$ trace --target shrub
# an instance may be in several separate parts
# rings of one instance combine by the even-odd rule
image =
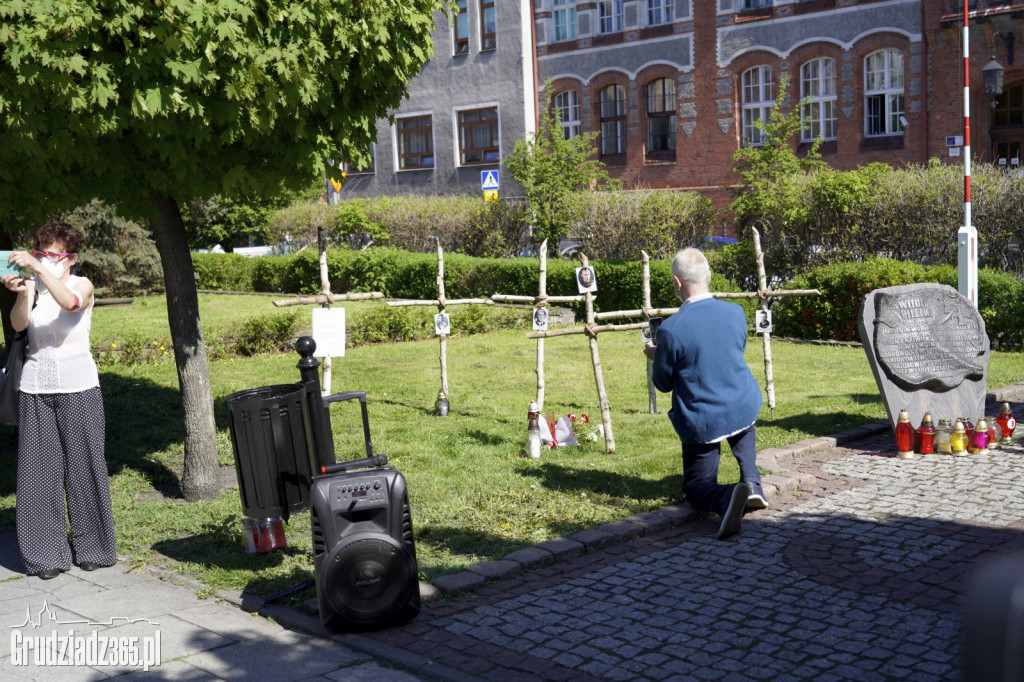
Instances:
[[[933,282],[957,287],[957,269],[951,266],[924,266],[914,263],[884,259],[872,259],[864,263],[849,262],[832,264],[815,268],[794,280],[787,288],[821,290],[821,297],[805,296],[780,299],[773,307],[773,326],[779,335],[808,339],[860,340],[857,324],[863,299],[870,291],[880,288],[917,283]],[[1024,341],[1024,323],[1019,318],[1018,312],[1024,300],[1024,285],[1012,275],[994,270],[979,270],[979,311],[985,321],[992,348],[996,350],[1020,350]]]
[[[293,310],[285,313],[271,313],[252,317],[237,326],[230,334],[234,338],[233,346],[237,354],[244,356],[249,356],[281,350],[285,348],[296,330],[299,316],[299,310]]]
[[[584,242],[588,256],[600,259],[637,259],[643,249],[653,258],[671,258],[682,247],[699,245],[705,237],[713,233],[716,222],[716,215],[710,200],[695,192],[655,191],[639,191],[633,192],[612,191],[597,193],[588,192],[571,195],[568,205],[573,227],[569,235]]]
[[[932,162],[925,166],[911,166],[897,170],[880,163],[845,172],[828,169],[791,179],[789,204],[780,203],[776,211],[761,215],[762,237],[769,274],[788,279],[794,274],[822,264],[882,257],[928,264],[956,263],[957,253],[956,231],[962,222],[963,178],[961,169]],[[1019,276],[1024,275],[1024,235],[1018,227],[1024,222],[1024,183],[991,164],[977,164],[971,180],[974,191],[973,220],[979,232],[979,266],[1009,271]],[[793,210],[792,204],[798,204],[801,210]]]
[[[253,269],[257,259],[249,258],[236,254],[192,253],[193,268],[195,272],[197,288],[220,291],[232,291],[249,292],[255,290],[253,279]]]
[[[96,290],[97,297],[127,297],[163,291],[163,274],[157,248],[146,229],[119,216],[114,207],[95,200],[63,216],[64,220],[81,231],[85,238],[85,247],[81,259],[80,273],[90,279]]]
[[[435,254],[412,253],[391,248],[371,248],[360,251],[331,248],[326,256],[332,291],[337,293],[379,291],[389,298],[437,299],[437,260]],[[488,297],[496,293],[533,296],[538,292],[538,261],[534,258],[475,258],[459,254],[445,254],[445,285],[447,299]],[[642,266],[639,261],[591,261],[597,275],[598,293],[595,302],[595,310],[637,309],[642,303],[641,280]],[[266,256],[256,259],[242,259],[260,263],[260,282],[281,282],[296,293],[312,294],[320,291],[319,262],[316,252],[308,250],[289,256]],[[575,272],[579,262],[561,259],[549,259],[547,266],[548,295],[561,296],[578,294]],[[652,306],[657,307],[674,307],[678,305],[671,276],[671,263],[667,260],[651,260]],[[207,263],[196,271],[201,274],[198,286],[212,289],[229,279],[218,266]],[[253,267],[235,260],[241,257],[224,254],[193,254],[194,262],[218,259],[225,261],[224,269]],[[714,273],[711,288],[716,291],[740,291],[738,287],[724,276]],[[755,305],[748,301],[742,304],[749,312]],[[573,304],[578,313],[582,314],[582,304]]]

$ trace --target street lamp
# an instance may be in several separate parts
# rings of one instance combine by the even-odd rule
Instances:
[[[991,98],[993,98],[993,107],[995,104],[994,100],[1002,93],[1004,80],[1005,68],[995,60],[994,54],[991,60],[982,70],[982,74],[985,93]]]

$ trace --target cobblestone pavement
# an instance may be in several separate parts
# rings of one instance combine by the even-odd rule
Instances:
[[[419,617],[406,625],[370,635],[371,640],[430,661],[439,676],[450,679],[555,680],[928,680],[961,679],[963,610],[966,584],[977,567],[995,556],[1024,550],[1024,447],[1015,446],[962,458],[934,454],[914,460],[895,459],[888,430],[846,446],[780,457],[779,462],[802,476],[803,486],[772,496],[772,508],[746,516],[742,534],[723,542],[714,539],[717,517],[674,526],[493,583],[459,599],[427,603]]]

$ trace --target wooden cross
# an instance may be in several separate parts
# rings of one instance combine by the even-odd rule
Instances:
[[[759,233],[755,227],[753,233],[756,263],[759,281],[758,290],[754,292],[711,292],[712,297],[726,299],[761,299],[761,310],[768,311],[770,307],[769,299],[791,296],[820,295],[820,291],[816,289],[804,290],[769,290],[767,284]],[[604,312],[595,314],[595,319],[612,319],[644,316],[645,322],[628,325],[607,325],[596,327],[594,331],[619,331],[647,326],[650,317],[673,315],[679,308],[650,309],[650,289],[649,260],[646,253],[642,252],[644,268],[643,273],[643,288],[644,304],[642,309]],[[773,418],[776,403],[769,331],[762,333],[765,360],[766,390],[769,407]],[[649,395],[653,390],[650,374],[651,368],[650,360],[648,360],[648,369]],[[656,411],[655,397],[650,395],[650,410],[652,414]],[[581,333],[574,330],[565,330],[565,333]]]
[[[448,300],[445,296],[443,250],[438,239],[437,241],[438,271],[437,278],[438,298],[433,300],[401,300],[388,302],[388,306],[437,306],[439,314],[444,313],[447,306],[465,304],[493,304],[489,299],[477,298]],[[446,401],[449,396],[449,388],[447,370],[446,345],[447,334],[439,334],[440,351],[439,355],[441,386],[440,394]]]
[[[639,323],[623,325],[596,325],[593,301],[593,293],[588,291],[583,296],[586,308],[586,323],[584,327],[577,327],[539,332],[530,332],[526,334],[527,338],[535,338],[539,339],[572,334],[586,334],[589,338],[589,343],[594,371],[595,381],[600,405],[606,452],[614,452],[615,444],[610,415],[609,402],[605,388],[597,341],[597,334],[605,331],[609,331],[641,328],[647,323]],[[589,267],[588,258],[583,254],[578,254],[583,267]],[[554,300],[554,297],[548,297],[547,300]]]
[[[534,304],[535,309],[545,308],[548,302],[579,302],[584,300],[583,295],[547,297],[546,288],[547,239],[540,245],[539,258],[539,294],[535,297],[516,295],[494,294],[490,298],[495,301],[526,302]],[[536,401],[539,411],[543,411],[545,392],[544,353],[544,336],[537,337],[537,359],[536,364],[537,386]]]
[[[273,305],[277,307],[287,307],[297,305],[312,305],[319,304],[323,308],[330,308],[333,303],[337,301],[380,299],[385,296],[380,292],[351,293],[335,295],[331,293],[326,256],[326,238],[324,229],[320,226],[318,233],[319,267],[321,286],[321,294],[314,296],[297,296],[273,301]],[[326,396],[331,394],[331,360],[330,356],[324,356],[322,364],[323,377],[322,382],[322,394]]]

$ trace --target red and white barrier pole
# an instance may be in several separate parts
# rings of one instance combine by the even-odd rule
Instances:
[[[971,207],[971,177],[970,170],[971,150],[970,127],[969,66],[969,39],[968,0],[963,0],[963,19],[962,38],[963,52],[964,138],[963,142],[964,182],[964,222],[958,232],[958,290],[964,296],[977,308],[978,304],[978,277],[977,268],[978,242],[977,231],[972,222]]]

